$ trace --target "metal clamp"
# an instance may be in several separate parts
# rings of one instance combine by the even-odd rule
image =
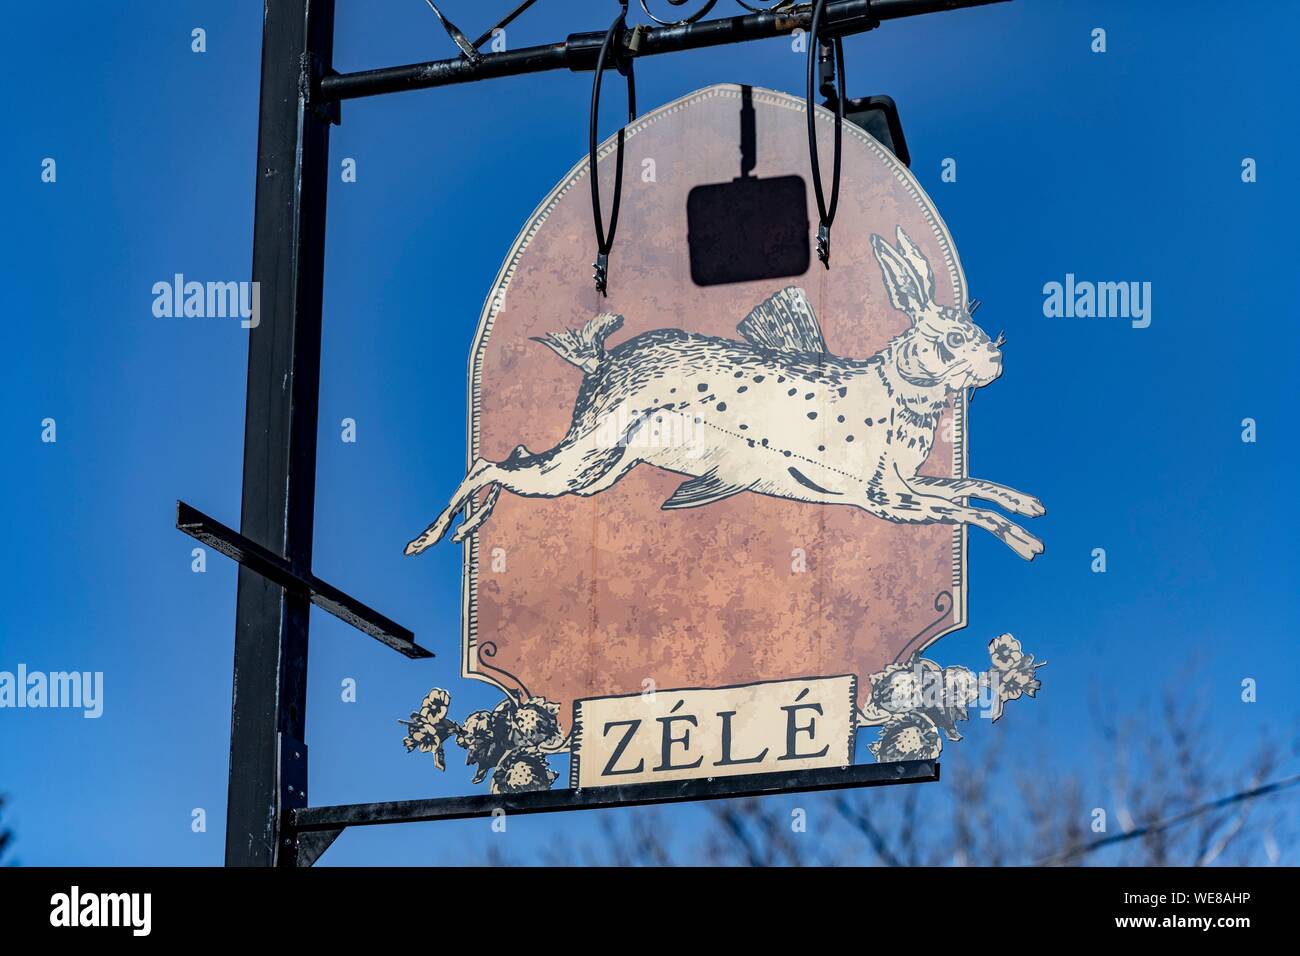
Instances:
[[[426,3],[432,11],[448,35],[461,51],[461,53],[472,65],[477,66],[482,62],[482,56],[458,27],[447,18],[432,0],[426,0]]]
[[[823,19],[825,0],[818,0],[810,23],[806,98],[808,133],[812,176],[819,215],[817,253],[824,266],[829,270],[830,242],[830,231],[838,206],[841,171],[842,133],[845,99],[844,60],[842,40],[838,35],[832,41],[833,54],[831,64],[836,76],[836,94],[835,98],[836,118],[834,142],[833,179],[829,207],[824,196],[816,135],[814,93],[818,86],[818,71],[821,46],[819,32]]]
[[[597,129],[602,77],[608,60],[627,79],[628,123],[636,118],[635,85],[633,59],[622,52],[623,38],[626,33],[627,0],[622,0],[620,13],[606,33],[596,61],[591,104],[589,134],[589,175],[598,252],[594,264],[594,278],[597,291],[603,296],[607,296],[608,257],[613,245],[621,199],[623,168],[624,127],[620,127],[617,137],[617,166],[608,234],[603,224],[597,164]]]

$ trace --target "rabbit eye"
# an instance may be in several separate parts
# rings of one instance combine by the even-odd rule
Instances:
[[[960,333],[955,331],[947,333],[946,342],[949,348],[955,349],[959,348],[965,344],[965,337]]]

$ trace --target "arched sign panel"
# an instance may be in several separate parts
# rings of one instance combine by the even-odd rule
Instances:
[[[414,554],[446,537],[464,541],[463,675],[496,683],[508,695],[501,708],[455,725],[437,691],[411,726],[444,727],[406,743],[438,751],[453,732],[498,791],[551,785],[544,754],[570,748],[573,786],[848,764],[858,726],[883,728],[871,751],[879,760],[934,756],[988,682],[985,676],[920,660],[920,651],[966,622],[966,526],[989,531],[1026,559],[1042,550],[1037,539],[971,496],[1032,518],[1042,507],[1029,495],[966,477],[966,394],[1001,374],[1000,349],[970,319],[967,287],[951,235],[910,172],[864,131],[845,124],[840,199],[830,269],[807,254],[810,221],[815,225],[804,102],[779,92],[718,84],[644,114],[624,131],[622,201],[606,299],[597,293],[589,272],[594,246],[588,163],[580,163],[540,205],[514,244],[485,305],[469,364],[469,457],[466,479],[433,525],[407,547]],[[1006,635],[989,673],[1020,675],[991,693],[994,704],[1036,689],[1033,659]],[[612,195],[619,151],[613,138],[598,153],[603,196]],[[818,109],[820,151],[829,176],[835,116]],[[923,700],[926,675],[933,676],[941,699]],[[734,230],[722,217],[734,205]]]

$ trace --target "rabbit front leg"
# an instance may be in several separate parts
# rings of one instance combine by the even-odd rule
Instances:
[[[468,516],[452,537],[453,542],[460,543],[490,516],[499,497],[502,487],[500,483],[491,483],[482,502],[466,512]],[[519,444],[505,461],[510,462],[519,462],[533,455],[524,444]],[[466,503],[468,509],[469,500]]]
[[[1045,508],[1038,498],[1005,486],[979,479],[967,478],[962,479],[927,476],[917,476],[909,481],[912,486],[925,489],[928,493],[951,500],[960,497],[974,497],[993,502],[1017,514],[1029,517],[1038,517],[1045,514]]]
[[[912,524],[970,524],[988,531],[1026,560],[1031,560],[1044,550],[1043,543],[1033,535],[992,511],[969,507],[936,495],[918,492],[894,470],[895,479],[886,487],[877,490],[873,499],[875,506],[868,509],[891,521]]]
[[[483,487],[492,483],[491,478],[486,477],[493,469],[497,468],[496,464],[480,457],[475,462],[453,495],[450,503],[426,529],[416,538],[407,544],[404,552],[408,556],[418,554],[435,544],[445,535],[455,517],[465,506],[471,497]]]

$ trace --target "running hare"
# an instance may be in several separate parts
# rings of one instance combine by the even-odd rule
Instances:
[[[987,530],[1028,561],[1044,550],[1040,540],[995,512],[967,505],[967,497],[981,498],[1029,518],[1045,513],[1037,498],[988,481],[918,475],[932,448],[936,426],[950,395],[989,384],[1002,373],[1000,341],[994,342],[972,322],[969,310],[936,304],[934,272],[920,250],[899,226],[896,247],[874,234],[870,239],[893,307],[910,317],[912,325],[869,359],[851,359],[828,353],[816,318],[802,290],[789,286],[757,307],[737,328],[743,342],[668,328],[645,332],[606,351],[602,342],[622,325],[622,315],[600,314],[579,330],[564,330],[538,340],[584,372],[567,435],[553,448],[535,454],[521,445],[502,463],[477,458],[449,504],[428,529],[405,548],[416,555],[444,537],[453,519],[483,488],[488,494],[453,536],[459,542],[489,517],[502,487],[525,498],[599,494],[641,462],[690,476],[662,506],[665,510],[698,507],[747,491],[801,502],[853,505],[892,523],[971,524]]]

